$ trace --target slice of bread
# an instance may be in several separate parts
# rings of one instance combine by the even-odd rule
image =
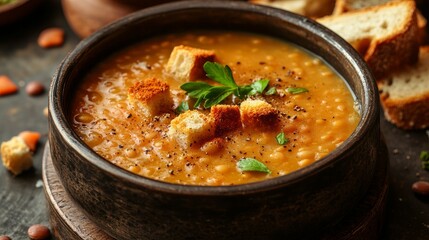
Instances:
[[[344,13],[350,11],[366,8],[384,4],[394,1],[415,1],[413,0],[336,0],[336,2],[335,7],[333,11],[333,15],[343,14]],[[417,11],[417,20],[419,31],[419,38],[421,43],[424,43],[426,38],[426,31],[427,21],[425,17],[419,12],[421,11]]]
[[[394,0],[336,0],[335,7],[333,11],[333,14],[341,14],[346,12],[375,6],[385,4]]]
[[[325,16],[331,14],[335,5],[335,0],[320,0],[316,1],[312,0],[248,0],[252,3],[257,4],[264,5],[285,10],[289,11],[306,16],[311,17],[320,17]]]
[[[414,1],[394,1],[381,5],[352,11],[339,15],[335,15],[317,19],[317,21],[334,31],[354,46],[362,55],[377,79],[386,76],[394,70],[408,64],[412,64],[417,62],[420,42],[418,36],[418,28],[417,21],[416,6]]]
[[[203,66],[207,61],[215,61],[215,52],[211,50],[200,49],[181,45],[174,47],[172,52],[167,63],[166,68],[167,72],[169,72],[179,81],[192,81],[200,79],[205,77]]]
[[[378,82],[379,91],[382,105],[386,119],[400,128],[407,129],[423,129],[429,127],[429,46],[425,46],[420,48],[420,55],[418,63],[416,65],[407,67]]]

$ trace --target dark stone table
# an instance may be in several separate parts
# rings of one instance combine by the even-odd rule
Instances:
[[[47,0],[39,9],[23,20],[12,25],[0,28],[0,75],[7,75],[20,85],[20,91],[16,94],[0,98],[0,142],[8,140],[23,130],[30,130],[42,133],[42,137],[34,157],[34,169],[16,177],[9,173],[4,167],[0,166],[0,235],[7,235],[14,239],[27,239],[27,230],[29,226],[40,223],[49,226],[47,207],[42,184],[42,158],[44,146],[47,140],[47,120],[42,111],[47,105],[48,96],[47,91],[42,96],[30,97],[25,92],[25,84],[35,80],[40,81],[48,88],[52,77],[57,67],[66,54],[75,47],[79,40],[66,23],[59,0]],[[390,164],[390,189],[383,235],[385,239],[429,239],[429,199],[420,198],[411,191],[411,184],[420,179],[429,180],[429,173],[421,168],[419,155],[422,150],[429,150],[429,138],[424,131],[402,131],[389,124],[382,115],[381,126],[389,150]],[[47,27],[60,27],[66,29],[66,42],[61,48],[43,49],[37,45],[37,38],[39,33]]]

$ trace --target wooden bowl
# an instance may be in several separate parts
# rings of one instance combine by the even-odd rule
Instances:
[[[77,0],[61,0],[63,12],[69,25],[76,34],[81,38],[87,37],[100,28],[118,19],[138,10],[156,5],[175,1],[173,0],[159,0],[155,1],[151,0]]]
[[[139,11],[101,29],[82,41],[63,61],[53,79],[49,96],[49,139],[53,164],[66,190],[94,223],[111,236],[118,239],[221,239],[270,239],[274,237],[293,239],[313,238],[323,228],[335,225],[360,201],[367,191],[372,178],[377,160],[377,152],[382,146],[380,139],[379,102],[374,79],[367,66],[354,49],[337,35],[310,19],[281,10],[239,2],[220,2],[216,1],[198,2],[193,1],[172,3]],[[250,184],[217,187],[180,185],[161,182],[136,175],[122,169],[102,158],[84,144],[72,129],[69,121],[70,101],[75,85],[89,69],[112,53],[129,45],[153,36],[192,28],[219,29],[232,29],[270,35],[296,44],[321,57],[335,69],[349,84],[361,107],[361,120],[352,135],[336,150],[313,164],[288,175]]]
[[[0,5],[0,26],[4,26],[10,24],[11,24],[27,16],[28,15],[38,7],[44,1],[42,0],[18,0],[16,1],[8,4]]]

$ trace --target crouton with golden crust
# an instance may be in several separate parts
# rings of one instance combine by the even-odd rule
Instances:
[[[253,127],[263,129],[269,129],[274,128],[278,125],[279,119],[278,111],[270,104],[262,100],[257,100],[247,99],[241,103],[240,107],[241,117],[242,124],[246,127]]]
[[[156,115],[160,113],[167,112],[171,110],[173,106],[173,101],[170,95],[169,85],[165,83],[154,78],[143,81],[139,81],[129,88],[128,94],[128,98],[133,105],[146,116],[148,117]]]
[[[182,81],[192,81],[200,79],[205,77],[203,66],[207,61],[215,61],[215,52],[211,50],[199,49],[181,45],[175,47],[172,52],[166,66],[166,70],[174,76],[177,80]]]
[[[18,136],[14,136],[11,140],[1,143],[1,155],[4,166],[11,172],[15,175],[17,175],[30,168],[33,166],[32,158],[32,154],[30,149],[22,138]]]
[[[205,141],[214,137],[215,130],[214,129],[214,122],[212,117],[204,114],[196,110],[190,110],[181,114],[172,120],[170,126],[168,133],[170,138],[174,138],[181,147],[186,149],[192,146],[192,145],[201,143]]]
[[[220,136],[228,132],[236,130],[242,128],[242,124],[241,120],[240,111],[239,107],[235,105],[216,105],[212,107],[211,108],[210,115],[212,116],[214,120],[215,132],[215,136]]]

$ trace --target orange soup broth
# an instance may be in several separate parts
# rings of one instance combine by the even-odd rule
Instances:
[[[321,60],[295,46],[278,39],[249,33],[231,32],[204,31],[181,34],[174,34],[153,38],[130,47],[110,57],[98,65],[89,73],[78,87],[72,105],[72,116],[73,128],[82,140],[92,149],[107,160],[125,169],[142,176],[172,183],[198,185],[233,185],[254,182],[284,175],[309,165],[325,156],[342,144],[355,129],[360,119],[353,96],[344,81],[328,66]],[[176,81],[164,68],[173,48],[179,45],[214,50],[216,54],[216,61],[229,66],[238,85],[245,85],[260,79],[270,79],[269,86],[277,88],[277,94],[263,97],[280,112],[281,123],[279,128],[268,130],[245,128],[227,133],[223,138],[225,142],[224,147],[219,151],[208,151],[199,145],[184,149],[168,136],[168,130],[171,120],[177,116],[173,108],[171,112],[150,117],[146,117],[130,106],[127,94],[130,87],[137,82],[154,77],[168,84],[176,108],[182,101],[189,101],[189,105],[192,109],[193,102],[179,86],[185,82]],[[263,163],[271,170],[271,174],[256,172],[241,172],[236,163],[244,157],[254,158]],[[290,141],[282,146],[276,142],[276,135],[282,131]],[[289,87],[304,87],[308,92],[294,95],[285,90]],[[228,99],[226,103],[234,103],[239,99]]]

